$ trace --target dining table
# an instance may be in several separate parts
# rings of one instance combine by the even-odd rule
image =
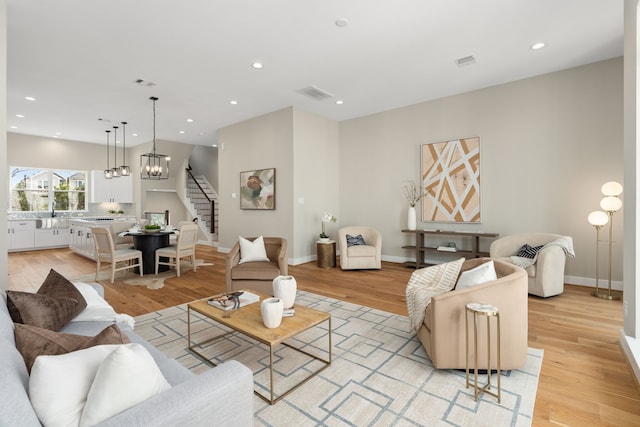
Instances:
[[[133,240],[134,248],[142,252],[142,258],[143,274],[155,274],[155,251],[159,248],[170,246],[170,235],[175,234],[175,231],[167,231],[161,230],[152,232],[144,231],[128,231],[120,234],[123,236],[132,236]],[[157,272],[161,272],[169,270],[170,266],[160,264]],[[161,261],[167,261],[167,258],[161,257]],[[139,269],[137,267],[135,271],[139,273]]]

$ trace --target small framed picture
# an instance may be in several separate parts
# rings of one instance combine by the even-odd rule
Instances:
[[[276,205],[275,180],[275,168],[247,171],[240,172],[240,209],[266,210],[274,210]]]

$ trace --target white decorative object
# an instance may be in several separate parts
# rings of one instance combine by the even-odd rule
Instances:
[[[268,328],[276,328],[280,326],[282,320],[283,312],[284,308],[282,300],[278,298],[267,298],[261,302],[261,314],[264,325]]]
[[[274,297],[282,300],[284,308],[290,308],[294,306],[296,296],[297,288],[297,283],[294,277],[289,275],[285,276],[281,275],[276,277],[273,281],[273,293]]]
[[[410,205],[408,212],[408,219],[407,217],[408,224],[407,226],[408,230],[416,230],[416,211],[415,207],[411,206]]]
[[[318,242],[323,243],[328,243],[332,240],[329,238],[320,238],[319,237]]]

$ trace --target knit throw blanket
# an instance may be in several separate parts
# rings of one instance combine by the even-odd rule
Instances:
[[[463,263],[465,259],[461,257],[459,260],[417,270],[412,275],[407,285],[406,291],[407,307],[412,331],[417,331],[420,327],[424,320],[425,311],[434,296],[450,291],[454,288]]]

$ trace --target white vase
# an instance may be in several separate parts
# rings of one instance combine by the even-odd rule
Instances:
[[[293,276],[281,276],[276,277],[272,282],[273,286],[273,293],[274,297],[282,300],[284,308],[290,308],[294,305],[296,296],[297,288],[297,282]]]
[[[407,221],[408,225],[407,226],[408,230],[416,230],[416,211],[415,207],[411,206],[410,205],[408,212],[408,216]]]
[[[261,303],[260,310],[261,308],[261,315],[264,325],[268,328],[276,328],[280,326],[282,320],[283,312],[283,303],[281,299],[277,298],[265,298]]]

